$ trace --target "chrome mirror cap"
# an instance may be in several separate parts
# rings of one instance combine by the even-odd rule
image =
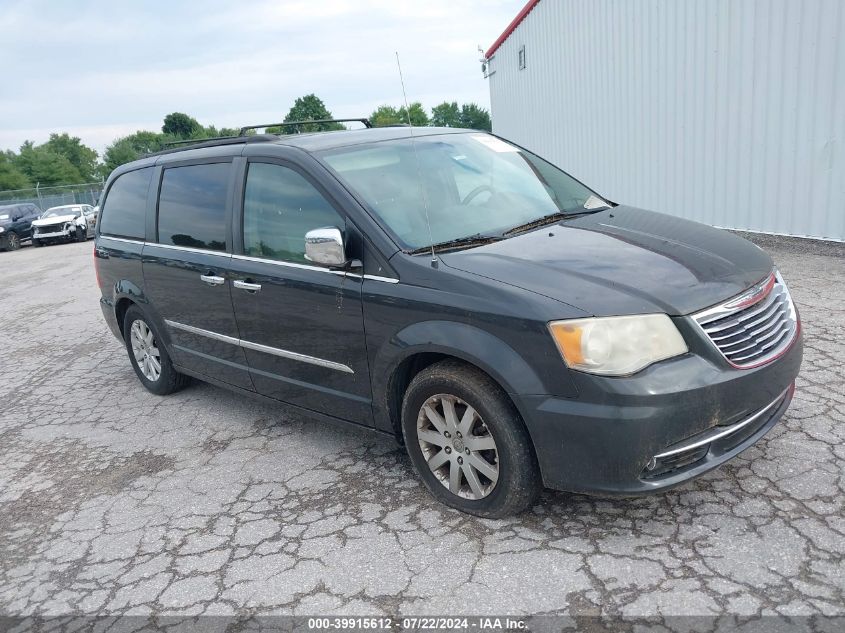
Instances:
[[[305,235],[305,258],[315,264],[328,267],[341,267],[347,264],[342,233],[337,227],[325,227],[308,231]]]

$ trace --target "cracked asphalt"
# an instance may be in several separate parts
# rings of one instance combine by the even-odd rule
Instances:
[[[547,491],[532,511],[503,521],[480,520],[437,505],[415,478],[405,455],[389,439],[360,430],[328,426],[196,381],[182,393],[162,398],[146,392],[132,372],[122,345],[109,333],[99,310],[90,242],[1,254],[0,341],[0,615],[135,614],[480,614],[487,613],[649,616],[686,615],[845,615],[845,290],[845,255],[841,246],[763,239],[786,278],[801,312],[805,331],[805,359],[792,406],[781,423],[761,442],[724,467],[667,494],[628,500],[604,500]]]

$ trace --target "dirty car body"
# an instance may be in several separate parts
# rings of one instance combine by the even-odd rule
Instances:
[[[478,132],[433,128],[415,131],[384,128],[231,141],[147,158],[118,169],[107,182],[95,250],[104,316],[117,337],[127,341],[124,316],[133,305],[156,332],[176,372],[287,405],[319,418],[346,421],[408,439],[403,410],[416,377],[443,360],[464,365],[492,381],[527,433],[545,487],[616,496],[661,491],[710,470],[752,445],[776,423],[789,405],[802,356],[800,320],[785,284],[766,252],[735,235],[683,219],[612,203],[550,164],[505,140]],[[219,239],[167,229],[159,214],[173,203],[166,191],[180,168],[207,165],[201,170],[220,190]],[[270,247],[261,239],[285,213],[272,199],[303,187],[295,207],[301,212],[317,195],[326,211],[303,223],[295,238]],[[327,266],[311,261],[299,242],[328,227],[342,234],[343,265]],[[297,174],[286,189],[255,178],[278,167]],[[121,178],[132,179],[134,204],[126,191],[110,193]],[[476,512],[467,487],[455,507]],[[511,468],[500,446],[488,465]],[[115,221],[133,203],[134,222]],[[443,456],[422,451],[431,462]]]

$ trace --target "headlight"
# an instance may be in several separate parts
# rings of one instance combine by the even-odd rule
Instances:
[[[548,327],[565,361],[570,368],[594,374],[617,376],[632,374],[658,361],[686,353],[688,349],[682,337],[669,317],[664,314],[641,315],[579,319],[551,322]]]

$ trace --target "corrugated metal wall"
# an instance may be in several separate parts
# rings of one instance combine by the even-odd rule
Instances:
[[[675,214],[717,226],[845,241],[845,0],[542,0],[490,59],[493,131],[543,155],[615,201]],[[518,50],[525,45],[526,69],[518,70]]]

